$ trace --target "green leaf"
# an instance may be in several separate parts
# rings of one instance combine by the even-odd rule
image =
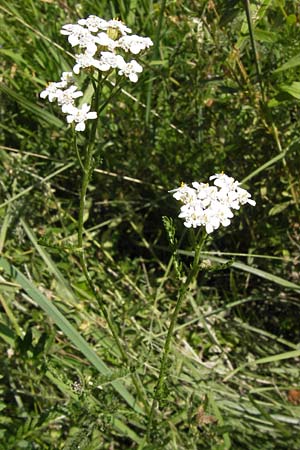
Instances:
[[[280,361],[293,358],[298,358],[300,355],[300,350],[293,350],[291,351],[290,351],[274,355],[261,358],[251,361],[251,365],[252,364],[263,364]],[[227,381],[234,376],[234,375],[242,370],[250,364],[250,363],[245,363],[229,373],[224,379],[223,381]]]
[[[219,407],[214,397],[214,396],[213,392],[209,392],[208,395],[208,400],[211,407],[213,411],[214,416],[217,418],[219,425],[223,426],[224,424],[224,420]],[[222,445],[222,450],[229,450],[231,447],[231,442],[229,434],[229,433],[224,432],[226,433],[223,433],[224,445]]]
[[[15,63],[19,64],[23,63],[22,64],[26,65],[26,62],[23,57],[19,54],[13,51],[4,49],[0,49],[0,54],[7,56],[12,59]]]
[[[284,92],[286,92],[292,96],[298,99],[300,99],[300,82],[294,82],[290,85],[283,85],[279,86],[279,89]],[[299,62],[300,64],[300,60],[299,58]]]
[[[285,157],[286,153],[286,151],[283,151],[263,164],[248,175],[244,178],[243,179],[241,183],[243,184],[252,178],[256,176],[261,172],[266,170],[269,167],[280,161]]]
[[[270,273],[238,261],[234,261],[232,262],[228,259],[223,258],[214,256],[209,256],[209,260],[224,264],[231,263],[231,267],[254,275],[265,279],[269,281],[293,290],[300,293],[300,285],[297,284],[278,276],[274,275]],[[178,253],[193,256],[194,252],[179,250]],[[207,254],[203,253],[201,258],[205,259],[207,258]]]
[[[278,204],[271,208],[269,212],[269,216],[273,216],[278,214],[285,210],[291,203],[291,201],[287,201],[289,202],[283,202],[285,203]]]
[[[0,322],[0,339],[1,339],[11,346],[13,345],[15,339],[15,335],[12,329],[2,322]]]
[[[256,364],[263,364],[272,362],[276,362],[288,359],[300,357],[300,348],[299,350],[295,350],[278,354],[266,357],[261,358],[255,361]]]
[[[273,43],[277,41],[278,39],[278,34],[276,33],[256,28],[254,31],[254,36],[257,41]]]
[[[267,280],[280,285],[284,287],[292,289],[300,293],[300,286],[281,277],[272,274],[265,271],[261,270],[240,262],[233,262],[231,267],[250,273],[254,275],[262,278],[267,279]],[[215,258],[210,258],[212,259],[221,260],[225,263],[229,261],[222,258],[213,257]]]
[[[27,235],[38,252],[44,261],[50,273],[54,275],[58,282],[58,286],[60,293],[62,297],[66,296],[72,303],[76,302],[76,296],[68,282],[64,277],[50,256],[44,248],[38,244],[37,240],[32,229],[28,225],[22,217],[20,221]]]
[[[276,69],[273,73],[277,73],[300,65],[300,54],[299,54],[290,59],[280,67]]]
[[[26,195],[35,187],[40,183],[42,182],[44,183],[49,180],[53,178],[59,174],[67,170],[75,164],[76,163],[72,162],[70,163],[61,165],[58,169],[53,172],[42,179],[42,181],[38,181],[38,183],[36,183],[28,187],[9,198],[1,204],[0,205],[0,209],[7,205],[11,204],[12,203],[19,198],[25,195]]]
[[[290,25],[295,25],[297,22],[297,16],[294,14],[289,14],[291,15],[287,16],[286,20],[289,26]]]
[[[250,9],[253,22],[254,33],[255,32],[255,28],[260,21],[262,20],[271,4],[272,4],[273,0],[263,0],[257,5],[251,4],[251,8]],[[240,32],[240,36],[237,41],[235,45],[236,49],[242,49],[242,48],[249,37],[249,31],[248,26],[247,19],[245,18],[242,24]]]

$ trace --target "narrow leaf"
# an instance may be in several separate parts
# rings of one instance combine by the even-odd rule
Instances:
[[[72,342],[101,374],[106,375],[111,375],[112,372],[90,346],[80,334],[62,314],[54,304],[50,301],[34,286],[32,282],[25,277],[19,270],[12,265],[4,258],[0,256],[0,267],[2,267],[6,274],[10,276],[15,282],[22,286],[25,292],[37,303]],[[112,381],[111,384],[130,406],[136,411],[143,414],[143,410],[138,405],[133,397],[120,381]]]
[[[246,363],[236,368],[236,369],[232,371],[225,377],[223,381],[227,381],[231,378],[237,373],[244,369],[245,368],[250,364],[264,364],[272,362],[277,362],[282,360],[296,358],[300,356],[300,350],[295,350],[287,352],[286,352],[266,357],[251,361],[251,363]]]
[[[47,266],[49,271],[54,275],[57,280],[59,284],[60,289],[60,293],[62,296],[66,295],[66,297],[73,301],[76,300],[76,295],[72,290],[69,284],[55,264],[51,257],[43,247],[39,245],[32,229],[28,225],[25,220],[21,218],[21,223],[27,235]]]
[[[230,267],[235,268],[262,278],[287,288],[292,289],[300,293],[300,285],[297,284],[278,276],[262,270],[253,267],[244,263],[237,261],[231,261],[228,259],[223,258],[214,256],[209,256],[209,259],[218,263],[223,264],[230,264]],[[178,253],[193,256],[194,252],[179,250]],[[207,258],[207,254],[203,253],[202,258]]]
[[[280,67],[276,69],[273,73],[277,73],[282,71],[287,70],[291,68],[296,67],[300,65],[300,54],[295,56],[290,59]]]
[[[284,92],[286,92],[292,96],[298,99],[300,99],[300,82],[294,82],[290,85],[283,85],[279,86],[279,89]]]

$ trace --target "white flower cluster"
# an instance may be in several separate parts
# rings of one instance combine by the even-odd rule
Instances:
[[[124,76],[134,83],[138,81],[138,74],[144,71],[142,67],[134,58],[127,62],[119,52],[137,54],[153,45],[153,43],[150,38],[136,35],[130,35],[131,29],[119,21],[114,19],[108,21],[93,15],[85,19],[80,19],[77,24],[67,24],[62,27],[61,34],[68,36],[68,40],[72,47],[79,47],[83,51],[75,55],[76,63],[73,68],[73,72],[63,72],[60,82],[51,82],[46,89],[39,94],[44,100],[47,96],[50,102],[57,100],[58,104],[62,107],[62,112],[67,114],[67,123],[76,122],[75,130],[80,131],[84,131],[85,127],[85,121],[89,119],[94,119],[98,116],[96,112],[90,112],[90,106],[86,103],[80,108],[75,107],[75,99],[83,95],[82,91],[77,91],[77,87],[73,84],[73,74],[79,75],[80,71],[85,69],[92,70],[96,69],[102,72],[108,72],[115,68],[119,76]]]
[[[84,95],[82,91],[77,91],[77,87],[71,84],[73,81],[73,72],[63,72],[60,82],[53,82],[49,83],[48,87],[40,93],[40,97],[44,99],[48,97],[49,101],[52,102],[56,100],[61,107],[63,113],[67,114],[67,122],[69,123],[76,122],[75,131],[85,131],[85,121],[89,119],[97,119],[97,112],[89,112],[91,106],[85,103],[79,109],[75,105],[75,99]]]
[[[181,207],[179,217],[184,219],[184,224],[187,228],[204,226],[207,233],[211,233],[221,225],[226,227],[230,224],[230,220],[233,216],[232,210],[238,210],[240,206],[247,203],[253,206],[256,204],[247,190],[240,187],[240,183],[232,178],[223,173],[211,175],[210,180],[214,180],[213,184],[193,182],[191,187],[185,184],[178,188],[172,191],[173,197],[183,203]]]

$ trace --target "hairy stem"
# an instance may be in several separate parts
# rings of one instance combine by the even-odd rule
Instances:
[[[201,238],[196,245],[195,250],[193,263],[186,280],[179,291],[178,298],[172,315],[165,342],[161,362],[158,380],[155,389],[154,395],[148,420],[146,436],[148,443],[150,443],[152,426],[155,410],[159,402],[160,393],[162,393],[166,377],[168,356],[170,351],[171,343],[172,338],[175,326],[177,322],[178,315],[189,288],[192,283],[196,278],[200,269],[199,263],[201,254],[206,235],[204,232]]]
[[[86,206],[86,196],[92,170],[92,166],[94,146],[97,128],[99,120],[99,113],[103,110],[103,106],[99,106],[101,91],[104,80],[101,81],[101,75],[99,72],[99,77],[97,83],[94,80],[92,81],[94,89],[93,110],[97,112],[97,119],[94,120],[90,132],[87,146],[86,147],[83,162],[81,161],[77,146],[76,140],[74,137],[74,144],[81,168],[82,168],[82,181],[80,195],[80,202],[78,222],[78,230],[77,239],[81,265],[83,273],[90,288],[98,304],[100,310],[103,315],[112,334],[119,351],[122,359],[129,368],[130,362],[127,353],[120,341],[119,336],[118,329],[110,317],[106,308],[90,276],[86,262],[85,251],[83,243],[84,225],[84,214]],[[131,376],[139,398],[144,404],[146,411],[149,409],[145,393],[141,382],[137,374],[132,373]],[[115,91],[109,98],[109,101],[115,95]],[[105,107],[108,102],[107,100],[104,103]]]

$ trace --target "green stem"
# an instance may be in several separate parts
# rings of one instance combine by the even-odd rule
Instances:
[[[84,170],[84,168],[82,160],[78,149],[77,140],[75,129],[74,125],[73,127],[72,125],[73,144],[73,148],[74,146],[75,150],[79,164],[82,170],[83,172]]]
[[[180,289],[175,308],[172,315],[165,342],[161,362],[158,380],[155,389],[154,395],[148,420],[146,435],[147,442],[150,443],[152,424],[155,410],[157,406],[159,397],[163,389],[166,376],[168,356],[170,351],[171,342],[178,315],[191,283],[195,280],[199,272],[200,268],[199,264],[201,253],[206,236],[206,233],[203,232],[202,237],[196,245],[193,263],[189,273],[185,282]]]
[[[108,312],[105,307],[102,300],[97,291],[91,278],[87,267],[84,250],[81,251],[80,260],[81,266],[85,277],[91,290],[92,290],[94,297],[96,300],[100,310],[103,315],[108,327],[112,334],[119,351],[122,359],[130,369],[130,363],[129,358],[127,354],[120,341],[117,327],[111,319]],[[139,398],[143,403],[146,411],[148,412],[149,410],[147,399],[144,390],[143,386],[140,379],[138,375],[131,373],[131,377]]]
[[[261,66],[260,68],[259,56],[254,35],[254,29],[252,20],[251,15],[250,4],[250,0],[244,0],[247,20],[249,32],[250,40],[254,57],[257,77],[261,92],[262,100],[264,107],[263,113],[266,117],[266,124],[270,123],[269,128],[274,139],[277,147],[280,153],[282,153],[282,147],[279,136],[278,130],[273,120],[271,111],[269,110],[265,93],[262,81]],[[293,180],[288,166],[285,157],[283,157],[282,162],[283,166],[288,178],[289,185],[296,209],[299,210],[299,203],[298,194],[294,187]]]
[[[120,341],[117,327],[111,319],[105,306],[94,285],[93,281],[90,276],[85,256],[85,250],[83,245],[84,223],[84,214],[86,206],[86,195],[91,174],[94,145],[100,112],[104,108],[99,106],[101,90],[105,80],[101,80],[101,74],[99,71],[99,77],[97,83],[93,80],[92,81],[94,89],[94,98],[92,108],[92,110],[97,112],[97,119],[94,120],[90,132],[87,146],[85,150],[84,160],[83,165],[80,157],[78,153],[79,162],[82,168],[82,180],[80,196],[80,201],[78,223],[78,246],[80,261],[83,273],[103,315],[114,338],[116,344],[123,360],[129,368],[130,364],[129,358]],[[144,403],[147,412],[149,409],[143,386],[137,374],[131,373],[132,380],[140,400]],[[73,144],[77,147],[75,138]],[[76,147],[76,153],[78,150]]]
[[[91,165],[93,154],[94,145],[97,127],[99,120],[99,114],[97,114],[97,117],[94,121],[90,131],[89,137],[88,144],[85,150],[84,161],[82,169],[83,174],[82,179],[81,189],[80,196],[80,202],[78,222],[78,246],[80,251],[83,252],[83,233],[84,229],[83,225],[84,219],[84,215],[86,203],[86,195],[91,173]],[[101,74],[99,71],[98,79],[98,83],[95,85],[93,81],[94,91],[93,110],[98,112],[100,96],[102,86],[101,79]]]
[[[101,106],[99,110],[99,114],[103,111],[110,101],[119,94],[121,90],[122,90],[125,83],[124,82],[122,83],[120,82],[114,86],[114,90],[112,90],[112,92],[110,96]]]
[[[285,170],[287,174],[290,188],[296,209],[299,210],[299,203],[298,194],[294,187],[294,186],[291,174],[287,164],[286,158],[284,156],[282,159],[282,163]],[[276,143],[279,153],[282,153],[283,151],[279,136],[278,130],[276,126],[272,120],[271,127],[271,131]]]
[[[159,47],[161,34],[162,26],[166,4],[166,0],[162,0],[161,4],[160,9],[157,27],[156,28],[156,32],[154,40],[153,59],[158,60],[160,56],[159,53]],[[146,100],[146,115],[145,119],[147,125],[150,121],[151,106],[152,100],[152,88],[153,82],[151,78],[148,83],[147,95]]]
[[[252,19],[251,17],[250,2],[249,0],[244,0],[247,20],[249,32],[250,40],[254,57],[255,64],[257,76],[257,78],[260,88],[263,102],[266,103],[265,95],[262,81],[261,70],[259,59],[259,55],[257,49],[256,42],[254,36],[254,29]]]

